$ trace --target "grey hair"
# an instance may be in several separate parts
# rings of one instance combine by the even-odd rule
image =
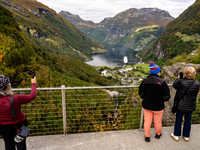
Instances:
[[[194,67],[186,67],[184,70],[184,74],[186,78],[191,79],[195,79],[196,75],[196,71]]]
[[[0,96],[4,97],[9,95],[13,94],[13,93],[12,89],[11,84],[8,84],[7,88],[1,91],[0,92]]]

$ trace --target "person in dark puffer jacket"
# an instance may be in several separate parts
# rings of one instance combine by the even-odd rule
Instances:
[[[191,67],[186,67],[184,70],[184,78],[180,79],[179,76],[173,84],[173,87],[178,90],[177,91],[174,100],[174,105],[176,104],[179,99],[181,100],[179,101],[176,113],[176,119],[175,124],[174,131],[175,132],[171,133],[171,137],[176,141],[179,141],[179,137],[181,134],[181,127],[183,115],[185,119],[183,129],[183,136],[184,140],[188,142],[189,140],[191,128],[191,121],[192,113],[196,108],[196,102],[197,96],[199,89],[200,83],[194,79],[196,75],[196,71],[195,68]],[[185,93],[184,97],[183,95],[187,89],[186,95]]]
[[[142,105],[144,112],[144,124],[145,136],[145,140],[146,142],[150,142],[150,132],[152,120],[154,117],[154,125],[156,133],[155,138],[159,139],[162,134],[161,132],[162,128],[162,119],[164,111],[164,102],[169,100],[170,96],[170,91],[168,86],[165,81],[161,78],[159,77],[161,70],[159,66],[155,64],[153,63],[155,62],[150,61],[149,64],[150,71],[150,75],[142,81],[142,82],[139,87],[139,94],[142,99],[143,99],[142,104]]]

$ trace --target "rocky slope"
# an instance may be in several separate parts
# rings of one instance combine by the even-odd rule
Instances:
[[[96,24],[89,22],[84,21],[75,15],[63,11],[59,13],[76,25],[80,30],[88,35],[88,37],[101,43],[114,44],[116,44],[132,48],[139,51],[142,50],[152,44],[152,42],[156,40],[162,33],[164,31],[165,27],[170,21],[174,20],[174,19],[167,11],[161,10],[157,8],[147,8],[137,9],[134,8],[127,10],[116,15],[115,17],[107,19],[98,24]]]
[[[94,26],[94,27],[98,25],[98,24],[93,23],[95,22],[90,21],[86,21],[80,18],[80,17],[81,16],[72,14],[69,12],[65,11],[61,11],[59,14],[61,15],[72,22],[74,25],[80,28],[80,27],[85,25],[85,26],[89,25],[87,26]]]
[[[168,24],[166,29],[159,39],[154,43],[152,47],[138,54],[144,58],[142,59],[148,61],[151,60],[158,60],[165,61],[172,58],[182,54],[184,53],[188,54],[199,46],[200,46],[200,22],[199,17],[200,11],[200,0],[196,0],[196,2],[187,9],[177,18],[173,21]]]

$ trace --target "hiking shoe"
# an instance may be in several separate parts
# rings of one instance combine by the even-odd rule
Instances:
[[[171,134],[171,137],[176,141],[178,142],[179,140],[179,136],[175,136],[172,132]]]
[[[159,136],[156,132],[155,138],[158,139],[160,139],[161,135],[162,137],[162,132]]]
[[[150,142],[150,138],[149,137],[145,137],[145,141],[148,142]]]
[[[189,137],[184,137],[183,135],[183,137],[186,142],[189,142]]]

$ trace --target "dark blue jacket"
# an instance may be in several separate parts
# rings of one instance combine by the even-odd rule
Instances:
[[[145,109],[155,111],[159,111],[164,109],[164,102],[169,100],[170,96],[170,91],[168,86],[164,80],[157,75],[153,74],[152,74],[143,80],[139,87],[139,94],[142,99],[143,99],[142,106]]]
[[[178,106],[178,109],[184,111],[194,111],[196,108],[196,100],[199,89],[200,83],[198,81],[190,79],[185,78],[181,79],[178,78],[173,84],[173,87],[178,90],[177,91],[174,99],[174,103],[175,103],[180,99]],[[184,94],[186,90],[187,92],[184,96],[182,95]],[[192,85],[191,88],[190,85],[191,85]],[[184,97],[182,98],[181,98],[182,96]],[[190,88],[189,90],[189,86]]]

